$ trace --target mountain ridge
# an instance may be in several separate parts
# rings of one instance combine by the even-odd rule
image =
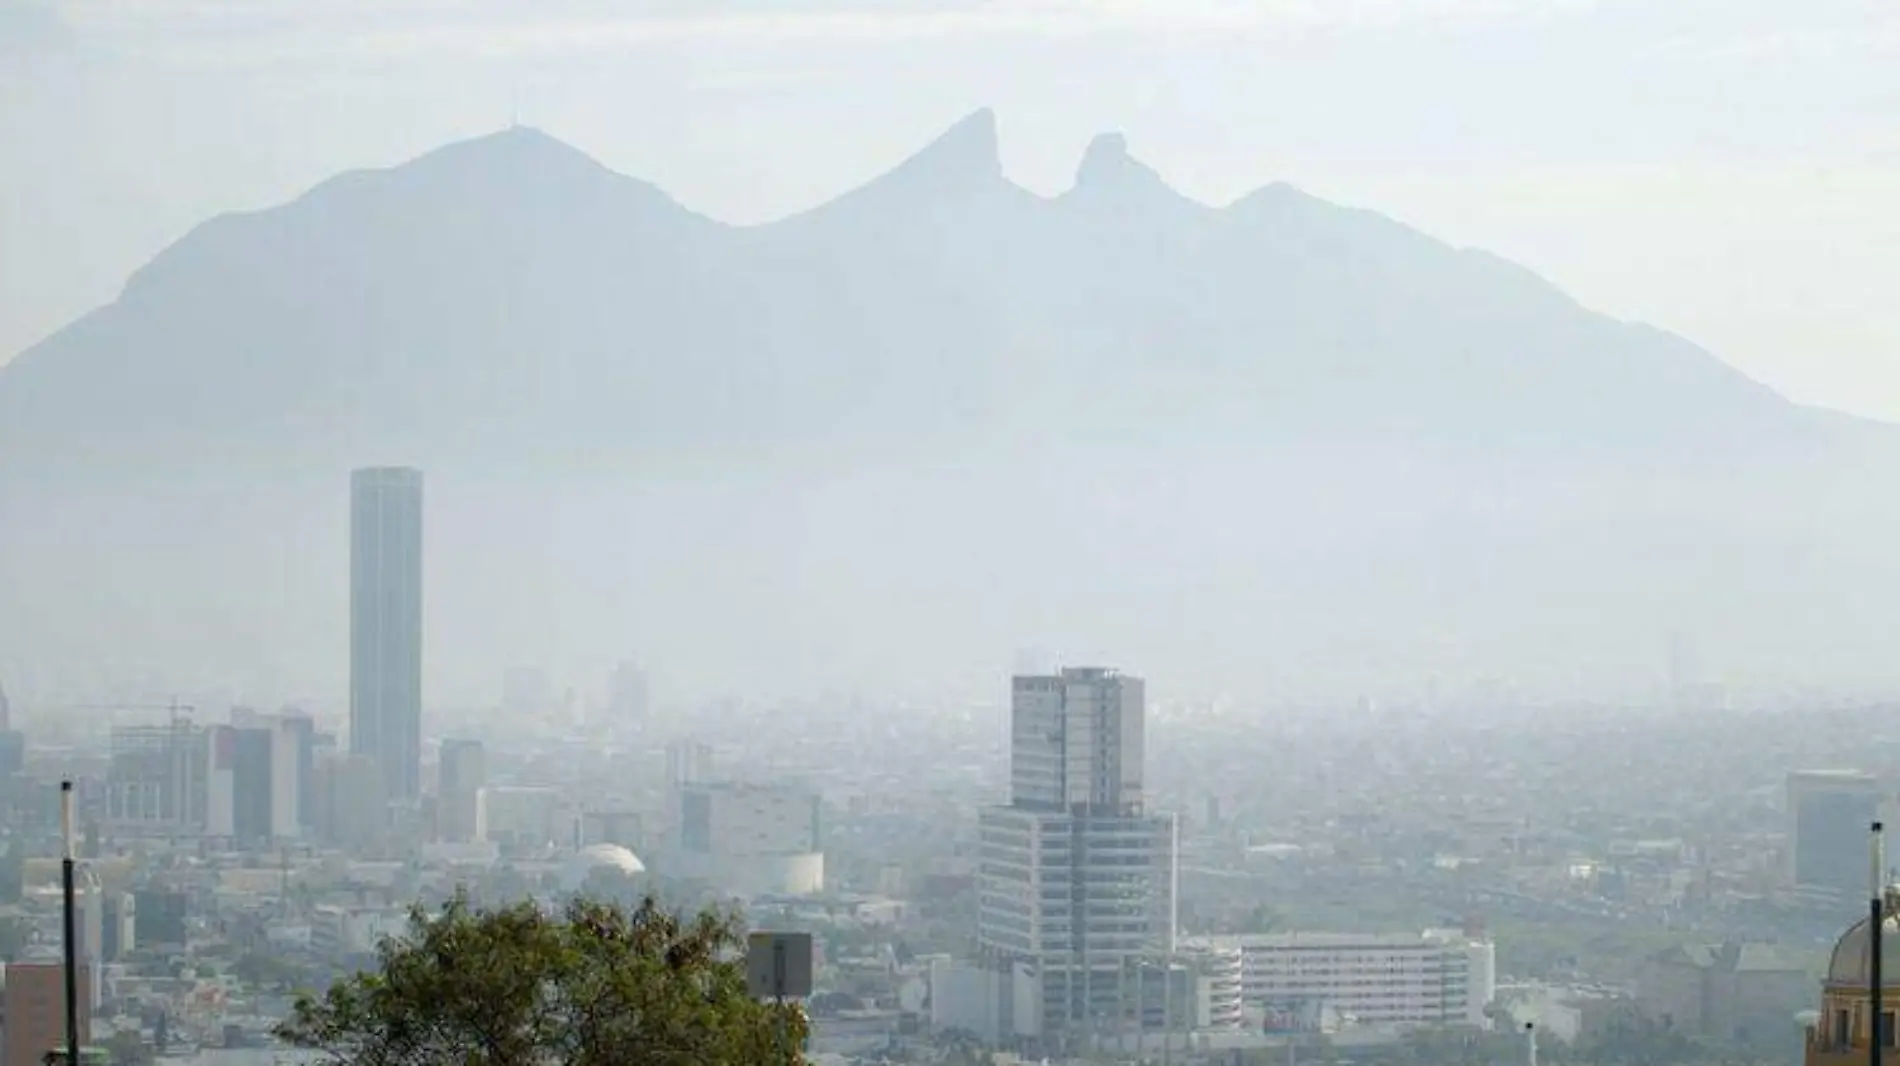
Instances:
[[[1331,684],[1431,671],[1451,631],[1472,671],[1584,658],[1628,662],[1669,628],[1703,628],[1765,663],[1879,663],[1878,602],[1900,585],[1879,547],[1900,528],[1878,485],[1900,462],[1894,427],[1799,407],[1675,334],[1595,314],[1526,268],[1275,182],[1221,207],[1182,197],[1113,133],[1090,143],[1070,191],[1042,198],[1007,180],[991,112],[979,110],[856,189],[782,220],[738,227],[704,215],[538,131],[520,128],[452,144],[396,167],[338,175],[283,206],[210,220],[146,265],[117,299],[0,369],[0,658],[176,659],[188,673],[253,678],[262,634],[282,634],[286,676],[316,687],[335,681],[342,490],[349,466],[402,461],[428,469],[442,596],[431,624],[467,677],[520,647],[567,655],[546,619],[574,619],[563,640],[611,664],[637,643],[703,678],[734,670],[841,680],[1006,662],[1009,643],[1076,648],[1151,671],[1247,680],[1253,645],[1325,665]],[[204,604],[180,633],[127,602]]]

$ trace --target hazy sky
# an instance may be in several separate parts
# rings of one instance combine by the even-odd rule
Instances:
[[[446,141],[504,127],[516,115],[720,218],[755,221],[803,208],[874,174],[977,106],[996,107],[1010,174],[1040,192],[1064,188],[1090,135],[1114,128],[1181,190],[1215,203],[1276,179],[1394,215],[1455,243],[1483,246],[1534,267],[1598,309],[1679,330],[1797,399],[1900,419],[1900,8],[1887,0],[651,0],[0,0],[0,360],[115,293],[126,275],[198,221],[220,211],[279,203],[339,169],[395,163]]]

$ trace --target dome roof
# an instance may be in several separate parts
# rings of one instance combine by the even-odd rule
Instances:
[[[566,861],[562,873],[562,882],[570,890],[580,888],[594,871],[605,869],[631,876],[643,873],[646,868],[633,852],[623,846],[607,843],[588,845]]]
[[[1826,979],[1828,983],[1867,986],[1872,983],[1869,972],[1870,950],[1869,920],[1863,918],[1840,937],[1831,955]],[[1896,930],[1890,920],[1882,936],[1882,959],[1883,983],[1891,982],[1900,986],[1900,930]]]

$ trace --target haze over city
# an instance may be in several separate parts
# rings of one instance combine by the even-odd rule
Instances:
[[[85,844],[87,944],[89,1026],[144,1054],[300,1044],[290,990],[363,973],[409,903],[608,900],[729,905],[743,926],[818,935],[815,989],[797,993],[812,1061],[976,1062],[989,1053],[1277,1062],[1308,1047],[1358,1063],[1522,1061],[1548,1025],[1551,1055],[1656,1066],[1860,1059],[1867,942],[1869,824],[1896,811],[1900,504],[1900,250],[1899,15],[1862,0],[843,1],[593,3],[0,0],[0,961],[50,982],[55,951],[56,783],[73,780]],[[162,915],[162,959],[131,948],[141,908]],[[49,1018],[0,1036],[50,1051]]]

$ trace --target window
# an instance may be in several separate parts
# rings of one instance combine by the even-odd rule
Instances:
[[[1834,1022],[1834,1032],[1833,1047],[1837,1049],[1844,1049],[1850,1046],[1850,1038],[1851,1028],[1849,1011],[1843,1009],[1835,1011]]]

